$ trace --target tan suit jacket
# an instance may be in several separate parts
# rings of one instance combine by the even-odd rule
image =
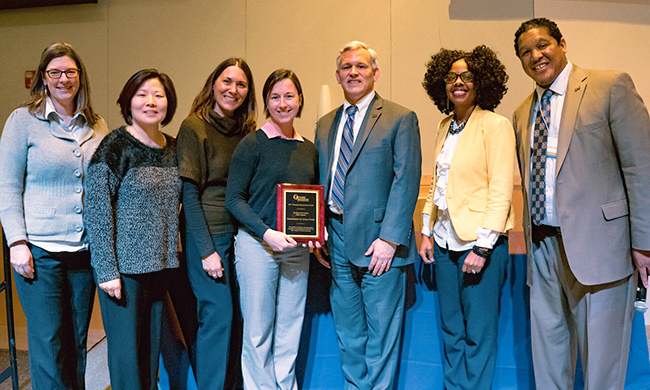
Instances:
[[[515,139],[508,119],[492,112],[476,107],[461,134],[457,148],[452,158],[446,192],[448,208],[452,224],[459,238],[465,241],[473,241],[477,239],[476,230],[481,227],[500,232],[506,232],[514,227],[514,213],[511,205],[515,164]],[[437,219],[437,206],[432,202],[437,179],[435,166],[434,168],[429,194],[422,213],[430,215],[430,230]],[[448,117],[439,122],[435,152],[436,160],[443,147],[453,115]]]
[[[569,78],[559,131],[556,172],[555,205],[569,265],[577,280],[584,285],[594,285],[612,282],[625,278],[633,272],[631,248],[650,250],[650,119],[646,108],[629,75],[620,72],[586,70],[573,65]],[[516,131],[517,151],[524,190],[524,217],[523,222],[528,254],[529,285],[532,256],[530,205],[531,118],[537,101],[534,91],[514,112],[513,125]]]

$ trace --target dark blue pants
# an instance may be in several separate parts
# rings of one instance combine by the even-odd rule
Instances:
[[[98,292],[104,328],[107,336],[108,362],[112,390],[157,390],[157,381],[158,375],[163,301],[166,296],[171,270],[164,270],[152,273],[121,275],[122,295],[120,301],[102,291]]]
[[[332,283],[330,291],[330,299],[335,328],[337,335],[342,369],[345,379],[344,389],[349,390],[385,390],[394,388],[396,383],[404,316],[406,287],[406,266],[392,268],[380,276],[375,276],[365,267],[359,267],[351,263],[345,254],[345,244],[343,240],[343,225],[335,220],[330,220],[329,242],[332,270]]]
[[[444,346],[444,357],[443,365],[445,389],[450,390],[491,390],[496,361],[498,333],[498,320],[500,296],[506,277],[506,268],[509,257],[507,237],[503,236],[497,240],[492,254],[479,274],[470,274],[462,271],[463,262],[471,250],[461,252],[451,251],[434,244],[435,273],[439,299]]]
[[[198,388],[202,390],[215,389],[223,389],[229,360],[231,326],[233,319],[233,292],[236,292],[236,280],[231,267],[234,255],[233,248],[234,239],[231,233],[211,235],[213,244],[222,260],[223,277],[216,279],[209,276],[202,267],[201,257],[191,234],[187,234],[186,245],[186,254],[188,274],[191,286],[197,301],[198,330],[194,347],[195,355],[193,366]],[[238,366],[239,354],[231,357],[232,365]]]
[[[27,322],[29,355],[32,388],[36,390],[69,389],[85,389],[86,347],[87,335],[94,299],[95,285],[88,251],[51,253],[30,244],[30,248],[34,261],[34,279],[26,279],[14,271],[15,283]]]

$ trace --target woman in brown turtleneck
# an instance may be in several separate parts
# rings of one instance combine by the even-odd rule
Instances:
[[[256,128],[256,107],[255,92],[252,74],[246,62],[239,58],[229,58],[218,65],[208,78],[203,88],[195,98],[188,117],[183,121],[177,137],[179,170],[183,183],[183,206],[186,222],[186,228],[183,234],[189,279],[193,291],[197,299],[198,331],[191,355],[195,353],[192,364],[199,389],[223,389],[226,376],[233,310],[233,299],[237,299],[234,274],[230,268],[234,258],[233,247],[233,221],[225,206],[225,192],[231,156],[240,140]],[[240,356],[233,356],[231,361],[236,362]]]

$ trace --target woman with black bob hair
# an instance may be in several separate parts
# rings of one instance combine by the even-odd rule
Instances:
[[[499,299],[506,276],[506,269],[509,257],[507,231],[514,226],[514,213],[511,205],[515,164],[515,141],[513,129],[508,119],[493,112],[507,90],[505,85],[508,78],[503,65],[492,50],[485,46],[478,46],[471,52],[442,49],[428,61],[423,86],[440,111],[449,115],[439,123],[434,153],[436,161],[428,197],[423,210],[423,228],[419,253],[426,264],[435,264],[435,275],[437,284],[444,344],[444,385],[446,389],[490,389],[492,385],[497,351]]]
[[[86,220],[90,236],[91,260],[98,288],[103,322],[108,344],[108,358],[111,386],[114,390],[133,389],[157,389],[157,384],[163,299],[166,295],[170,269],[178,267],[178,216],[181,186],[176,160],[176,143],[174,138],[161,132],[159,128],[170,122],[176,109],[176,92],[169,76],[154,69],[145,69],[135,73],[127,82],[118,99],[121,113],[127,124],[113,131],[104,139],[91,159],[87,180]]]
[[[234,258],[234,222],[225,205],[226,187],[232,154],[243,137],[255,129],[256,108],[255,89],[251,70],[242,58],[228,58],[219,64],[208,77],[203,88],[197,95],[191,107],[190,114],[182,123],[177,138],[179,171],[183,184],[183,208],[185,219],[185,228],[182,232],[189,281],[197,302],[198,329],[194,340],[188,340],[193,370],[199,390],[219,390],[224,388],[224,382],[236,382],[241,339],[241,317],[239,313],[236,282],[232,265]],[[227,387],[232,387],[232,383],[227,383]]]
[[[34,389],[85,389],[85,381],[87,333],[91,316],[95,293],[86,228],[83,222],[84,206],[84,180],[90,157],[108,131],[106,123],[92,108],[87,72],[79,56],[68,43],[52,43],[43,51],[28,99],[12,112],[6,122],[0,143],[0,216],[9,248],[10,261],[15,271],[15,284],[27,321],[31,381]]]

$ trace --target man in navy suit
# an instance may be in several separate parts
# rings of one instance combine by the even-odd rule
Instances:
[[[418,256],[413,230],[413,214],[418,195],[421,171],[420,137],[417,117],[414,112],[380,97],[374,90],[374,83],[380,76],[376,52],[360,41],[352,41],[342,49],[337,59],[336,79],[343,89],[345,100],[344,104],[320,119],[317,125],[315,140],[319,153],[320,176],[327,198],[329,263],[318,249],[317,255],[323,264],[333,270],[330,296],[346,389],[390,389],[395,386],[405,304],[406,266],[415,262]]]

